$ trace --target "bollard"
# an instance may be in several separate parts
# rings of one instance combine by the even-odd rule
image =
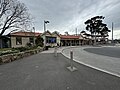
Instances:
[[[70,66],[66,68],[68,68],[68,70],[70,70],[72,72],[77,70],[77,68],[73,66],[73,51],[71,49],[70,54]]]
[[[55,56],[57,56],[57,47],[55,47],[54,52]]]
[[[70,64],[72,70],[73,68],[73,51],[71,49],[70,54]]]

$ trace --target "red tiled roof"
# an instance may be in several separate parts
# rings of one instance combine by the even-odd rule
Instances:
[[[15,36],[34,36],[34,32],[13,32],[15,33],[11,33],[10,35]],[[35,36],[41,35],[41,33],[35,32]]]
[[[81,36],[69,35],[60,35],[61,39],[79,39],[80,37]]]

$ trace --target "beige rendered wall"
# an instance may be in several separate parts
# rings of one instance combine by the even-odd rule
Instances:
[[[61,37],[57,36],[57,42],[60,46],[60,38]]]
[[[22,47],[26,46],[26,45],[29,41],[29,37],[22,37],[22,45],[16,45],[16,37],[11,37],[11,47]]]

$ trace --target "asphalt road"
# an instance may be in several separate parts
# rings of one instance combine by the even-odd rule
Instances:
[[[69,59],[65,57],[61,54],[58,54],[58,57],[55,57],[53,53],[39,53],[39,54],[28,57],[23,59],[6,64],[2,65],[0,65],[0,90],[120,90],[120,78],[104,73],[90,68],[80,64],[74,62],[74,66],[77,67],[78,70],[74,72],[70,72],[67,68],[69,65]]]
[[[73,47],[66,49],[63,50],[63,54],[67,57],[70,57],[70,52],[72,49],[73,53],[74,56],[73,57],[75,61],[81,63],[85,65],[93,68],[99,70],[106,72],[110,74],[115,75],[119,77],[120,77],[120,58],[115,58],[118,57],[119,57],[119,50],[118,48],[120,47],[97,47],[85,46],[83,47]],[[97,53],[102,53],[100,54],[95,54]],[[113,53],[112,55],[110,54],[108,53]],[[95,53],[90,53],[93,52]],[[112,57],[113,56],[114,54],[114,57]],[[112,52],[113,51],[115,52]],[[115,54],[116,53],[118,54]],[[104,55],[101,55],[102,54]],[[110,56],[107,56],[108,55]]]
[[[120,58],[120,47],[104,47],[100,48],[89,48],[83,49],[91,53],[102,55],[112,57]]]

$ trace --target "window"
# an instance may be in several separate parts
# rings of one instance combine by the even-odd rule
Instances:
[[[46,43],[56,43],[56,37],[46,37]]]
[[[22,37],[16,37],[16,45],[22,45]]]
[[[30,43],[34,43],[34,38],[32,37],[30,37],[29,40]]]

